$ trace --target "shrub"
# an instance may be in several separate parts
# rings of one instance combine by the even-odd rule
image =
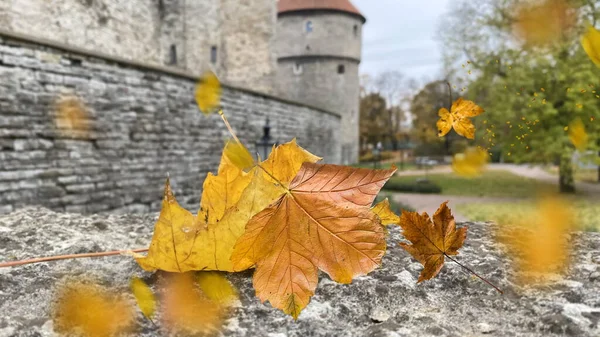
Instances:
[[[382,151],[380,158],[381,162],[382,161],[388,160],[394,158],[394,152],[392,151]],[[372,162],[374,159],[373,154],[370,152],[361,156],[359,159],[360,162]]]
[[[419,180],[412,182],[408,182],[396,179],[393,177],[384,185],[383,189],[388,191],[403,192],[419,193],[432,194],[438,194],[442,192],[442,190],[440,186],[428,180]]]

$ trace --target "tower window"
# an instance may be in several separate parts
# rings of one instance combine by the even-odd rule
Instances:
[[[312,21],[308,20],[310,21],[306,21],[305,26],[305,31],[306,33],[310,33],[313,32],[313,25]]]
[[[169,64],[172,65],[176,65],[177,63],[177,51],[176,44],[175,46],[174,44],[170,46],[169,55]]]
[[[302,64],[298,63],[295,63],[293,66],[293,72],[295,75],[299,75],[303,73],[303,68]]]
[[[358,25],[354,25],[353,28],[353,32],[355,37],[358,37]]]
[[[338,74],[344,74],[345,72],[345,66],[343,65],[338,65],[338,66],[337,70]]]
[[[216,64],[217,62],[217,48],[216,46],[212,46],[211,49],[210,59],[211,63]]]

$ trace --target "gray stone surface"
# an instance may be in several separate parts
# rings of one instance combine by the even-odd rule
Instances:
[[[511,260],[505,253],[505,247],[493,243],[493,224],[469,223],[468,239],[458,258],[501,287],[506,295],[500,295],[484,283],[465,273],[456,264],[448,263],[436,279],[416,284],[421,267],[395,243],[401,239],[397,228],[392,229],[382,267],[348,285],[336,284],[322,273],[316,294],[296,322],[266,304],[260,304],[252,289],[251,272],[227,275],[241,293],[241,302],[233,311],[223,330],[224,336],[491,336],[600,336],[600,279],[597,272],[600,259],[600,233],[577,233],[572,236],[575,248],[572,265],[564,276],[541,289],[516,287],[512,282]],[[142,247],[148,245],[156,215],[97,215],[87,216],[57,213],[41,208],[29,207],[0,217],[0,260],[24,259],[36,256],[90,252]],[[0,336],[52,336],[52,324],[48,312],[55,284],[67,275],[91,274],[112,285],[126,289],[130,276],[137,275],[151,281],[151,275],[141,271],[132,259],[124,256],[63,261],[0,269]],[[159,332],[140,317],[143,327],[138,336],[160,336]]]
[[[123,212],[142,211],[158,211],[164,178],[169,173],[182,203],[190,207],[198,205],[203,180],[209,170],[216,170],[224,142],[230,136],[217,113],[207,116],[199,112],[194,99],[195,79],[162,72],[0,37],[0,214],[24,205],[39,204],[55,210],[88,213],[115,210]],[[270,117],[273,136],[282,143],[296,137],[300,145],[333,163],[339,163],[341,159],[340,129],[341,121],[338,115],[243,90],[225,87],[222,98],[223,108],[238,136],[254,154],[254,144],[262,135],[266,117]],[[88,137],[66,136],[57,131],[54,124],[54,103],[61,93],[72,93],[81,97],[89,111],[91,127]]]

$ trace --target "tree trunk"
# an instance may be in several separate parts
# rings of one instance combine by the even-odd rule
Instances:
[[[559,168],[559,189],[561,193],[575,193],[575,187],[573,175],[572,157],[571,156],[572,151],[567,147],[565,147],[562,152],[560,159]]]

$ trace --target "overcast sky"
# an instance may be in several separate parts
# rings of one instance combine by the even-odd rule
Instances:
[[[388,70],[396,70],[416,79],[420,82],[424,79],[431,80],[436,79],[441,74],[442,64],[439,44],[435,39],[436,32],[440,17],[446,12],[450,0],[350,0],[368,18],[363,31],[363,52],[360,72],[375,75],[380,72]]]

